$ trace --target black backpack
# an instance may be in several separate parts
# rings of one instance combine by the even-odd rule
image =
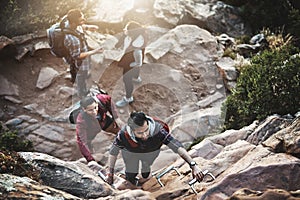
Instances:
[[[81,35],[74,31],[70,29],[65,27],[65,24],[67,21],[66,15],[61,21],[52,25],[47,31],[48,42],[50,46],[50,52],[55,56],[60,58],[69,56],[69,52],[67,48],[66,48],[64,44],[65,34],[71,34],[79,38],[81,43],[85,41],[83,33],[82,35]]]

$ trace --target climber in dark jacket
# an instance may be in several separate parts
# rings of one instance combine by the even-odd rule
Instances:
[[[136,177],[139,171],[139,160],[142,164],[142,177],[146,179],[149,178],[152,164],[159,154],[161,146],[164,144],[180,155],[191,167],[193,176],[199,181],[202,180],[204,175],[200,169],[192,159],[186,150],[185,150],[180,142],[171,136],[168,125],[159,119],[149,117],[142,112],[132,112],[128,120],[127,125],[123,126],[116,137],[110,150],[109,161],[109,172],[107,175],[107,181],[109,184],[113,184],[114,169],[115,163],[120,150],[121,150],[125,166],[126,179],[133,184],[136,184]]]

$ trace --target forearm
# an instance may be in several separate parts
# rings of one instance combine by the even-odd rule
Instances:
[[[114,169],[117,158],[117,156],[113,155],[110,154],[109,157],[108,161],[109,173],[113,174],[114,173]]]
[[[100,28],[96,25],[84,24],[82,26],[83,30],[94,31],[96,31]]]
[[[117,124],[119,128],[120,128],[126,124],[119,118],[118,118],[116,119],[115,120],[115,121]]]
[[[178,154],[189,164],[192,170],[193,178],[196,178],[199,182],[203,180],[204,176],[203,172],[201,170],[193,160],[191,156],[188,153],[183,147],[180,147],[178,150]]]
[[[194,160],[192,158],[188,153],[183,147],[179,147],[178,149],[178,153],[181,157],[182,158],[188,163],[190,163]]]
[[[140,67],[141,66],[142,66],[143,55],[142,50],[138,49],[134,50],[134,57],[136,65]]]
[[[95,160],[86,144],[82,143],[84,142],[78,141],[78,145],[81,153],[86,159],[88,163],[89,162]]]
[[[83,59],[92,55],[99,53],[100,53],[102,52],[98,50],[100,49],[95,49],[93,50],[92,50],[85,52],[80,53],[79,58],[79,59]]]

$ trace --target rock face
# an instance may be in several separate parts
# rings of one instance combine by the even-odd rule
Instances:
[[[203,170],[207,169],[217,178],[213,181],[206,179],[200,183],[196,183],[192,186],[197,193],[195,194],[188,183],[191,179],[190,170],[189,166],[180,158],[175,159],[175,162],[165,163],[165,167],[172,166],[176,167],[181,175],[171,171],[161,177],[161,182],[165,185],[162,188],[154,176],[142,185],[142,191],[141,188],[128,190],[112,188],[96,175],[96,171],[83,163],[70,161],[66,162],[51,156],[42,153],[18,152],[28,163],[41,170],[41,183],[38,183],[28,178],[23,178],[1,173],[0,186],[2,194],[8,197],[25,196],[31,193],[38,193],[42,196],[50,196],[56,199],[80,199],[98,198],[109,199],[113,198],[120,199],[125,198],[134,199],[139,197],[143,199],[206,199],[210,200],[221,199],[246,199],[251,196],[256,196],[256,199],[300,199],[299,189],[300,185],[299,179],[300,175],[300,158],[283,152],[276,152],[277,150],[261,144],[252,144],[246,141],[253,133],[260,132],[262,136],[270,133],[264,126],[272,127],[274,118],[281,122],[279,125],[282,129],[274,132],[267,140],[274,140],[273,145],[277,139],[276,136],[281,135],[283,130],[290,130],[284,134],[286,138],[293,138],[294,134],[300,129],[300,118],[288,119],[277,116],[271,116],[260,124],[254,123],[240,130],[227,131],[218,135],[209,137],[195,146],[189,153]],[[296,141],[292,143],[291,139],[289,145],[294,146],[300,148]],[[116,178],[115,185],[120,185],[121,178]]]
[[[91,170],[85,165],[82,163],[66,162],[53,157],[46,154],[34,153],[28,153],[24,152],[20,155],[29,162],[41,169],[42,168],[41,177],[43,184],[54,188],[59,189],[71,194],[80,198],[93,198],[109,196],[113,193],[111,188],[103,182],[103,180],[93,174]]]
[[[299,137],[300,118],[291,119],[275,115],[260,123],[256,121],[240,130],[230,130],[206,138],[191,149],[189,153],[203,170],[208,169],[216,178],[214,182],[205,181],[194,184],[195,195],[188,183],[192,179],[189,167],[175,154],[164,146],[159,157],[155,162],[152,169],[156,172],[171,165],[175,166],[181,175],[174,172],[167,173],[160,180],[166,185],[162,188],[154,176],[139,189],[123,190],[112,188],[97,176],[95,172],[82,163],[62,160],[75,160],[81,157],[76,144],[74,125],[69,124],[67,120],[69,114],[76,104],[49,113],[45,106],[56,97],[63,104],[62,100],[70,99],[74,93],[74,88],[54,82],[65,73],[65,68],[55,72],[52,66],[41,72],[41,77],[35,85],[42,90],[34,102],[28,102],[20,96],[21,87],[0,74],[0,95],[5,95],[4,99],[14,104],[27,103],[20,108],[25,110],[23,115],[15,115],[18,106],[6,106],[4,111],[0,110],[0,119],[7,113],[12,117],[4,124],[8,127],[17,129],[19,133],[32,141],[37,152],[19,152],[29,163],[41,169],[41,183],[22,177],[18,177],[7,174],[0,174],[0,192],[3,197],[9,199],[17,198],[72,199],[210,199],[250,199],[254,195],[262,199],[299,199],[300,155]],[[168,122],[175,137],[187,146],[199,138],[216,132],[222,124],[221,111],[221,104],[226,97],[226,91],[234,88],[237,74],[234,68],[235,62],[228,58],[222,58],[225,43],[212,33],[226,33],[231,36],[244,35],[248,30],[237,14],[235,9],[218,1],[209,1],[203,0],[189,1],[169,0],[171,1],[152,0],[145,4],[132,0],[120,1],[96,1],[93,7],[96,14],[92,19],[94,23],[123,24],[125,18],[132,14],[137,18],[149,21],[154,18],[159,21],[158,26],[149,26],[149,43],[146,49],[146,57],[141,74],[143,82],[139,89],[146,85],[154,85],[156,95],[155,102],[150,107],[149,114],[158,116]],[[105,35],[98,33],[87,35],[89,46],[96,48],[101,44],[107,50],[102,54],[93,56],[92,59],[96,66],[91,76],[100,77],[105,77],[105,72],[111,70],[106,66],[123,53],[113,48],[118,41],[118,35]],[[15,58],[20,62],[27,53],[38,54],[39,50],[48,48],[45,33],[40,35],[32,34],[11,39],[0,37],[0,55],[10,46],[19,51]],[[92,143],[96,146],[95,157],[105,165],[113,136],[100,133]],[[120,77],[116,82],[109,82],[113,89],[124,86]],[[121,172],[124,168],[122,160],[117,161],[116,172]],[[117,89],[110,92],[114,99],[119,98],[122,93]],[[158,99],[168,102],[167,108],[156,103]],[[150,92],[146,88],[139,100],[143,102],[144,95]],[[125,110],[121,116],[126,119],[130,110]],[[227,37],[226,41],[234,45],[234,39]],[[169,93],[160,92],[160,88],[167,88]],[[167,98],[172,95],[176,97],[174,102]],[[122,179],[118,178],[117,184],[122,184]],[[160,24],[169,24],[159,28]],[[56,83],[59,87],[52,87]]]
[[[1,196],[2,199],[30,199],[28,198],[35,199],[56,199],[73,200],[82,199],[68,193],[43,185],[26,177],[19,177],[7,174],[0,174],[0,178]]]

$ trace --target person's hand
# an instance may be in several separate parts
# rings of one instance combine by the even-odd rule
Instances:
[[[95,161],[91,161],[88,163],[88,167],[92,170],[95,171],[95,172],[100,170],[101,169],[103,168]]]
[[[125,125],[127,124],[124,122],[119,118],[118,118],[116,119],[115,120],[115,121],[119,128],[121,128]]]
[[[108,173],[106,177],[106,182],[110,185],[114,184],[113,183],[113,177],[114,175],[110,173]]]
[[[101,47],[100,47],[96,49],[95,48],[95,53],[103,53],[104,51],[105,50]]]
[[[96,31],[100,28],[96,25],[86,25],[85,23],[84,28],[85,29],[89,31],[93,31],[91,32]]]
[[[196,178],[198,182],[201,182],[203,180],[204,176],[204,175],[201,170],[197,165],[196,165],[192,167],[192,172],[193,178]]]

